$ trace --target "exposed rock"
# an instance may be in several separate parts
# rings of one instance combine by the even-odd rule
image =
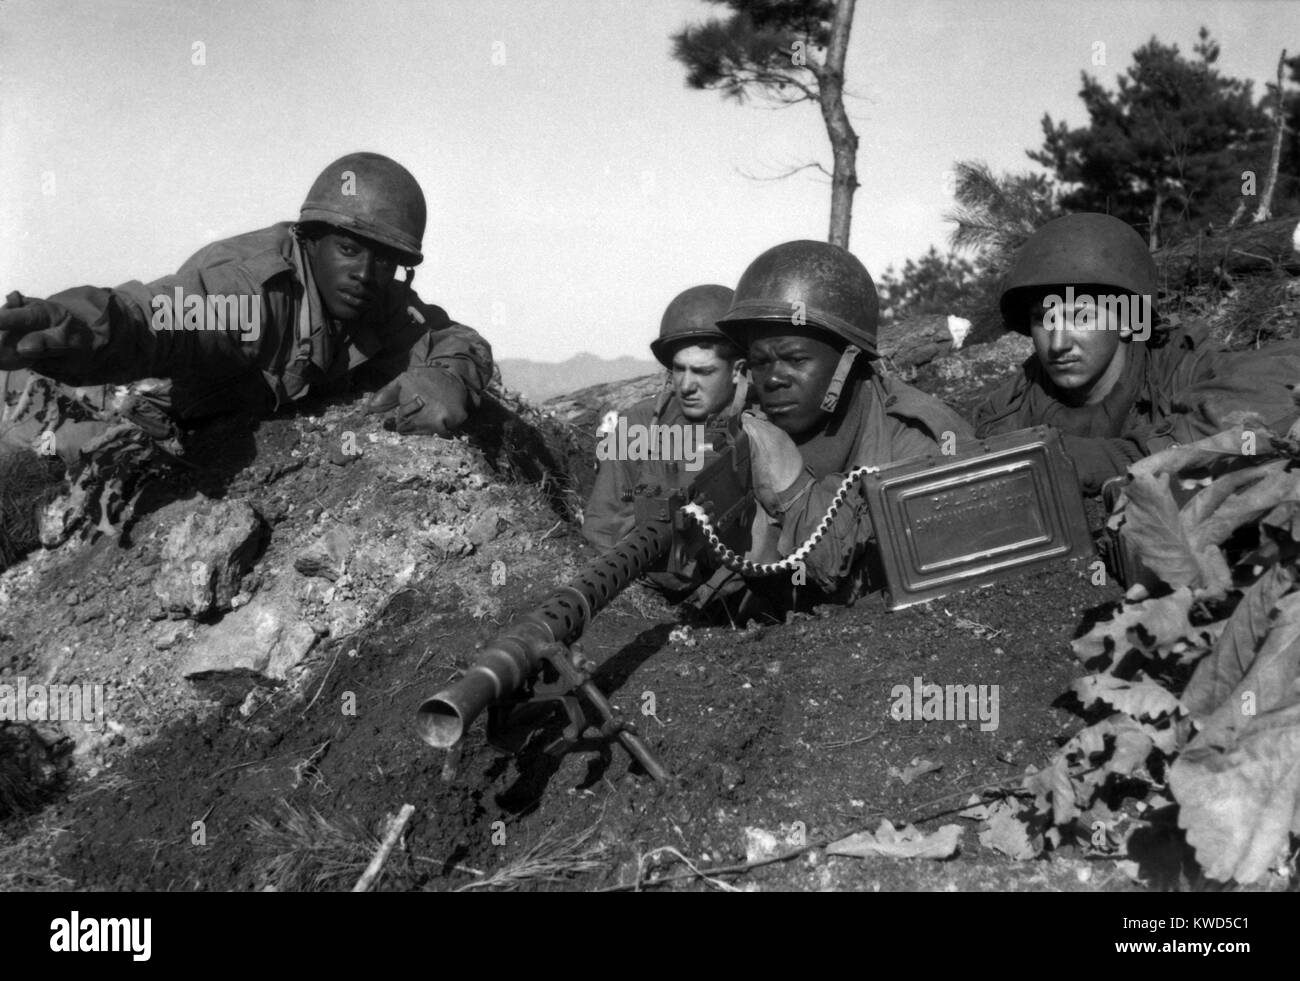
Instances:
[[[436,526],[428,531],[426,540],[430,546],[440,553],[447,555],[456,555],[465,554],[473,550],[474,546],[466,537],[453,527],[443,526]]]
[[[101,618],[105,615],[105,611],[102,605],[94,604],[89,604],[80,607],[74,614],[74,623],[79,625],[93,621]]]
[[[498,510],[490,507],[482,515],[470,525],[467,531],[467,538],[473,544],[480,547],[493,540],[500,534],[505,524]]]
[[[332,445],[329,451],[329,459],[332,464],[341,467],[347,466],[357,461],[362,455],[361,449],[353,444],[349,444],[346,448],[341,444]]]
[[[175,440],[158,441],[132,422],[117,422],[106,427],[99,423],[86,422],[79,440],[85,438],[79,449],[81,467],[65,492],[60,494],[43,509],[39,517],[40,542],[47,548],[56,548],[78,531],[83,541],[102,535],[118,540],[133,521],[135,506],[146,484],[171,470],[171,461],[181,449]]]
[[[240,590],[241,579],[250,569],[262,543],[267,528],[258,513],[244,501],[222,501],[202,504],[171,530],[163,547],[161,567],[154,580],[154,591],[165,610],[196,618],[231,609],[231,600]]]
[[[294,560],[294,567],[300,573],[306,576],[323,578],[332,581],[337,580],[342,573],[352,548],[353,535],[338,525],[327,530],[322,536],[301,551]]]
[[[153,643],[154,649],[162,651],[170,649],[186,638],[190,630],[190,625],[174,622],[163,623],[155,630]]]
[[[214,682],[225,688],[241,689],[241,699],[249,687],[263,680],[284,682],[308,654],[316,640],[317,634],[308,623],[299,618],[294,604],[285,597],[267,597],[259,598],[223,618],[221,622],[200,632],[180,667],[183,676],[194,682]]]
[[[339,600],[326,606],[325,613],[327,620],[325,629],[329,636],[337,638],[354,632],[360,629],[368,619],[366,610],[358,603],[348,600]]]

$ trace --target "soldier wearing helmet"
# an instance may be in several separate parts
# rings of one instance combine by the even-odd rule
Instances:
[[[411,288],[412,268],[420,263],[427,208],[419,184],[405,168],[378,153],[353,153],[334,161],[313,183],[296,224],[287,222],[211,244],[192,256],[177,273],[146,284],[135,280],[112,289],[80,286],[39,301],[12,292],[0,314],[0,371],[31,370],[70,386],[120,384],[146,378],[167,379],[131,408],[132,419],[148,419],[163,432],[178,420],[196,419],[237,408],[264,415],[309,394],[333,394],[354,386],[379,391],[370,409],[394,413],[397,431],[448,434],[466,420],[493,371],[490,347],[474,330],[452,322],[441,308],[424,303]],[[59,439],[60,455],[75,456],[75,447]],[[399,266],[408,269],[404,280],[395,276]]]
[[[741,351],[716,327],[716,321],[728,310],[733,291],[721,285],[699,285],[686,290],[673,299],[664,312],[658,337],[650,345],[653,355],[670,372],[669,385],[658,395],[642,401],[622,413],[607,414],[602,429],[602,439],[608,433],[660,426],[701,427],[711,416],[739,411],[745,400],[744,361]],[[638,460],[619,458],[619,454],[601,454],[595,483],[585,508],[582,531],[585,538],[600,549],[612,549],[634,526],[631,491],[640,482],[672,488],[690,477],[681,460]],[[668,589],[686,588],[690,575],[669,581],[660,576],[654,581]]]
[[[1018,373],[976,410],[976,430],[981,437],[1037,425],[1050,425],[1060,429],[1085,493],[1098,494],[1107,482],[1122,476],[1131,462],[1178,442],[1190,442],[1249,419],[1272,425],[1294,414],[1290,387],[1300,375],[1300,347],[1290,343],[1232,355],[1212,351],[1206,345],[1208,326],[1200,322],[1171,327],[1161,322],[1155,303],[1158,291],[1157,267],[1140,235],[1121,220],[1104,214],[1080,213],[1053,220],[1035,232],[1021,248],[1006,278],[1000,304],[1006,327],[1032,337],[1035,351]]]
[[[879,302],[874,283],[860,261],[845,249],[824,242],[795,240],[762,253],[742,275],[730,308],[718,326],[746,349],[751,379],[762,414],[745,414],[744,425],[751,438],[753,480],[761,512],[754,526],[752,559],[765,562],[790,553],[817,529],[846,473],[858,466],[876,466],[940,451],[942,445],[970,437],[967,424],[939,400],[873,370]],[[853,489],[820,544],[807,556],[805,582],[837,598],[852,599],[863,585],[864,556],[873,532],[861,493]]]

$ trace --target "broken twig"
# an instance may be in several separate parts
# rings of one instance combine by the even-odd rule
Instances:
[[[408,803],[403,805],[398,814],[390,823],[380,846],[363,874],[358,880],[352,892],[367,892],[378,877],[392,850],[414,812],[415,806]]]

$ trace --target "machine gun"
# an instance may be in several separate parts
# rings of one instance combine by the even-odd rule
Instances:
[[[705,463],[693,480],[683,488],[638,486],[634,492],[635,527],[609,554],[587,566],[574,580],[554,592],[536,608],[516,618],[484,648],[475,664],[454,684],[421,703],[415,724],[422,739],[433,747],[447,749],[456,745],[479,714],[488,709],[488,742],[507,752],[518,752],[541,717],[560,707],[569,721],[562,734],[546,751],[559,755],[583,744],[591,724],[583,702],[601,719],[595,737],[602,743],[615,738],[658,782],[669,782],[669,773],[655,760],[630,723],[623,721],[592,681],[593,665],[571,648],[595,616],[632,582],[666,560],[668,570],[681,570],[707,546],[706,537],[682,509],[692,504],[710,513],[712,527],[723,535],[748,525],[753,505],[749,441],[737,415],[705,428]]]
[[[707,462],[695,480],[682,489],[637,487],[634,495],[635,527],[614,550],[501,632],[460,680],[421,705],[416,723],[423,740],[438,748],[452,748],[481,711],[489,708],[488,741],[510,752],[523,747],[509,736],[511,728],[530,733],[527,720],[561,705],[570,723],[549,750],[560,753],[579,744],[589,726],[582,701],[603,720],[596,733],[601,740],[615,738],[660,782],[669,779],[628,723],[622,721],[592,682],[593,666],[570,648],[594,617],[625,587],[666,557],[668,569],[679,570],[705,550],[722,565],[747,577],[779,575],[796,569],[822,538],[851,489],[860,482],[878,537],[877,552],[889,609],[898,609],[1059,561],[1093,553],[1075,471],[1056,432],[1041,426],[987,439],[957,455],[921,457],[879,467],[858,466],[844,477],[817,529],[794,551],[776,562],[756,563],[733,551],[724,540],[738,527],[747,527],[753,503],[749,441],[737,416],[706,431]]]

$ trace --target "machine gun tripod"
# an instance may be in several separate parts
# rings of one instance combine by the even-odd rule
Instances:
[[[558,756],[596,744],[603,747],[616,739],[653,779],[662,784],[670,784],[672,777],[639,737],[633,724],[624,720],[591,679],[596,665],[584,657],[579,646],[552,642],[538,649],[539,672],[520,692],[492,704],[488,710],[486,727],[488,743],[506,753],[514,754],[521,751],[545,715],[552,715],[557,705],[568,720],[560,736],[544,747],[545,752]],[[591,723],[593,713],[602,720],[598,726]]]

